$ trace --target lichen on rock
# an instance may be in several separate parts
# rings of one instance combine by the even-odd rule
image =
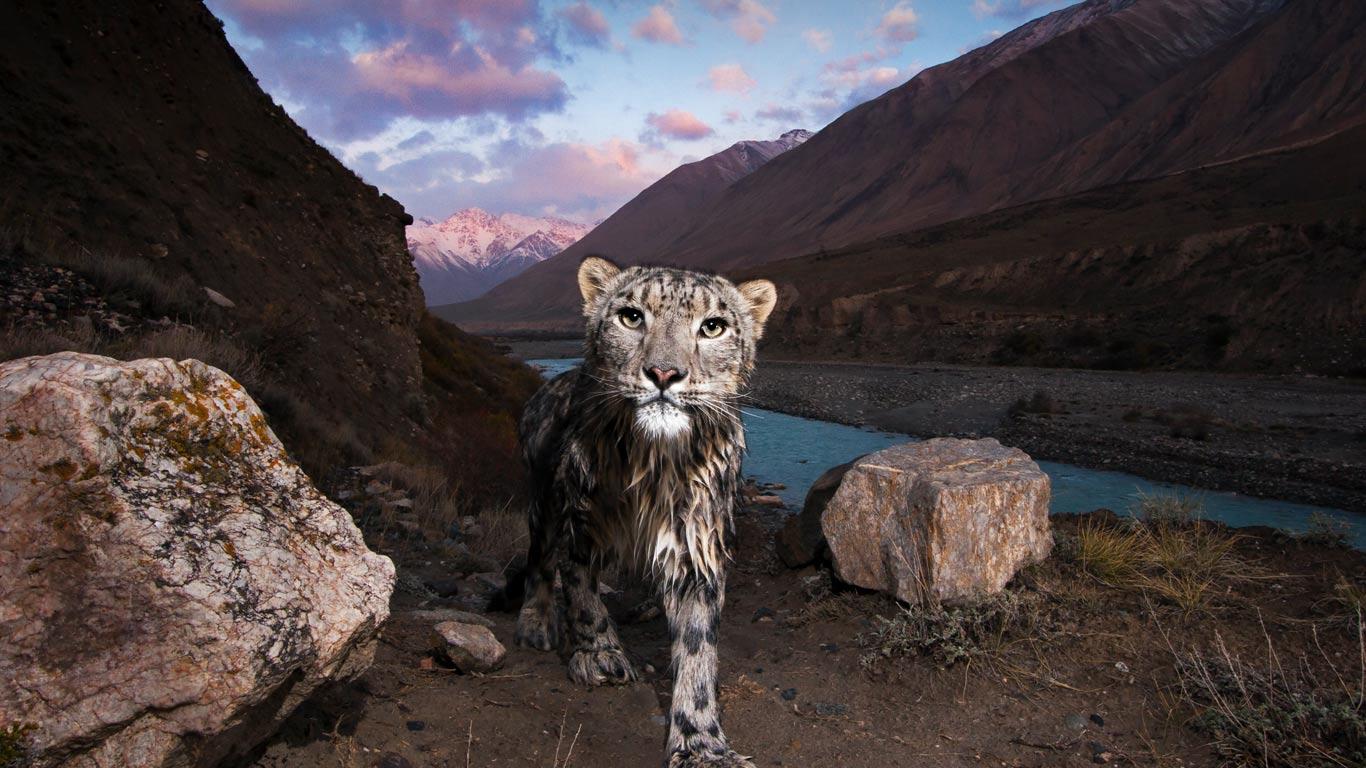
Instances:
[[[198,361],[144,360],[125,362],[89,355],[62,353],[0,364],[0,432],[6,439],[0,463],[0,635],[0,722],[29,724],[36,765],[208,765],[251,747],[319,685],[356,674],[370,664],[395,577],[391,561],[370,551],[347,513],[322,495],[289,457],[244,389],[225,374]]]

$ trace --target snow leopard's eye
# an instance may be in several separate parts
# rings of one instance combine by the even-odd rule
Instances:
[[[721,318],[709,318],[702,323],[700,329],[701,334],[707,338],[717,338],[726,330],[727,324],[725,320]]]
[[[627,307],[618,311],[617,316],[622,325],[629,329],[638,329],[644,324],[644,317],[643,313],[634,308]]]

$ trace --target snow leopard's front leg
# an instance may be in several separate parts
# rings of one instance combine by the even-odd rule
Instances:
[[[720,615],[724,601],[724,574],[709,579],[695,572],[691,572],[665,585],[663,600],[671,631],[674,680],[667,745],[668,768],[754,768],[753,762],[731,750],[719,722],[717,650]]]

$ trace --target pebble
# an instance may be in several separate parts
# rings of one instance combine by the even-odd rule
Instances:
[[[1104,718],[1100,714],[1096,713],[1092,713],[1089,718],[1092,722],[1098,726],[1104,726],[1105,722]]]
[[[751,621],[753,623],[764,621],[770,622],[774,620],[775,613],[772,609],[765,606],[760,606],[753,614]]]
[[[819,646],[822,651],[829,653],[835,653],[839,651],[840,647],[838,643],[823,643]]]
[[[406,758],[396,753],[386,752],[373,764],[374,768],[412,768],[412,764]]]
[[[826,717],[845,716],[848,712],[848,706],[844,704],[824,702],[816,702],[813,706],[814,712],[819,716]]]
[[[785,701],[792,701],[797,697],[798,693],[797,688],[788,688],[781,691],[780,696]]]
[[[1087,719],[1077,714],[1070,714],[1065,717],[1064,722],[1067,728],[1080,731],[1087,727]]]
[[[407,730],[414,732],[425,730],[426,724],[423,720],[410,720],[406,722]]]

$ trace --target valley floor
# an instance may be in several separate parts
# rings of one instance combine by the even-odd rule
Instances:
[[[1040,459],[1061,461],[1091,468],[1119,470],[1161,481],[1366,512],[1366,382],[1298,376],[1262,376],[1190,372],[1122,372],[1032,368],[789,362],[764,360],[753,380],[753,405],[812,418],[869,426],[919,436],[993,436]]]
[[[776,561],[770,540],[777,516],[769,508],[743,510],[721,635],[722,721],[735,746],[762,766],[928,766],[1218,766],[1220,749],[1237,749],[1227,738],[1195,728],[1199,690],[1182,688],[1179,663],[1219,658],[1219,642],[1254,669],[1266,670],[1269,639],[1287,669],[1313,668],[1343,684],[1318,691],[1324,698],[1355,700],[1361,668],[1356,603],[1339,587],[1366,579],[1366,556],[1346,548],[1292,538],[1265,528],[1230,537],[1234,550],[1186,606],[1135,583],[1111,587],[1077,564],[1079,518],[1054,518],[1060,546],[1052,559],[1027,570],[1010,588],[1010,621],[984,621],[975,639],[921,632],[924,654],[903,653],[880,627],[901,611],[887,598],[852,592],[830,593],[828,577],[815,568],[787,571]],[[607,599],[643,680],[628,687],[588,689],[571,684],[557,655],[510,647],[505,667],[492,675],[463,675],[433,663],[429,650],[431,619],[418,611],[470,603],[398,592],[375,664],[361,679],[301,708],[254,763],[255,768],[465,767],[596,768],[659,766],[670,690],[667,630],[662,618],[631,624],[624,616],[644,593],[630,587]],[[436,547],[400,565],[402,580],[447,577],[453,568]],[[489,613],[497,638],[511,646],[515,615]]]
[[[1366,513],[1366,381],[1308,376],[1278,376],[1168,371],[1134,372],[929,364],[903,365],[761,359],[752,382],[751,405],[790,414],[925,437],[948,436],[992,436],[1042,459],[1136,474],[1149,479]],[[510,341],[513,354],[526,359],[578,356],[579,341]]]

